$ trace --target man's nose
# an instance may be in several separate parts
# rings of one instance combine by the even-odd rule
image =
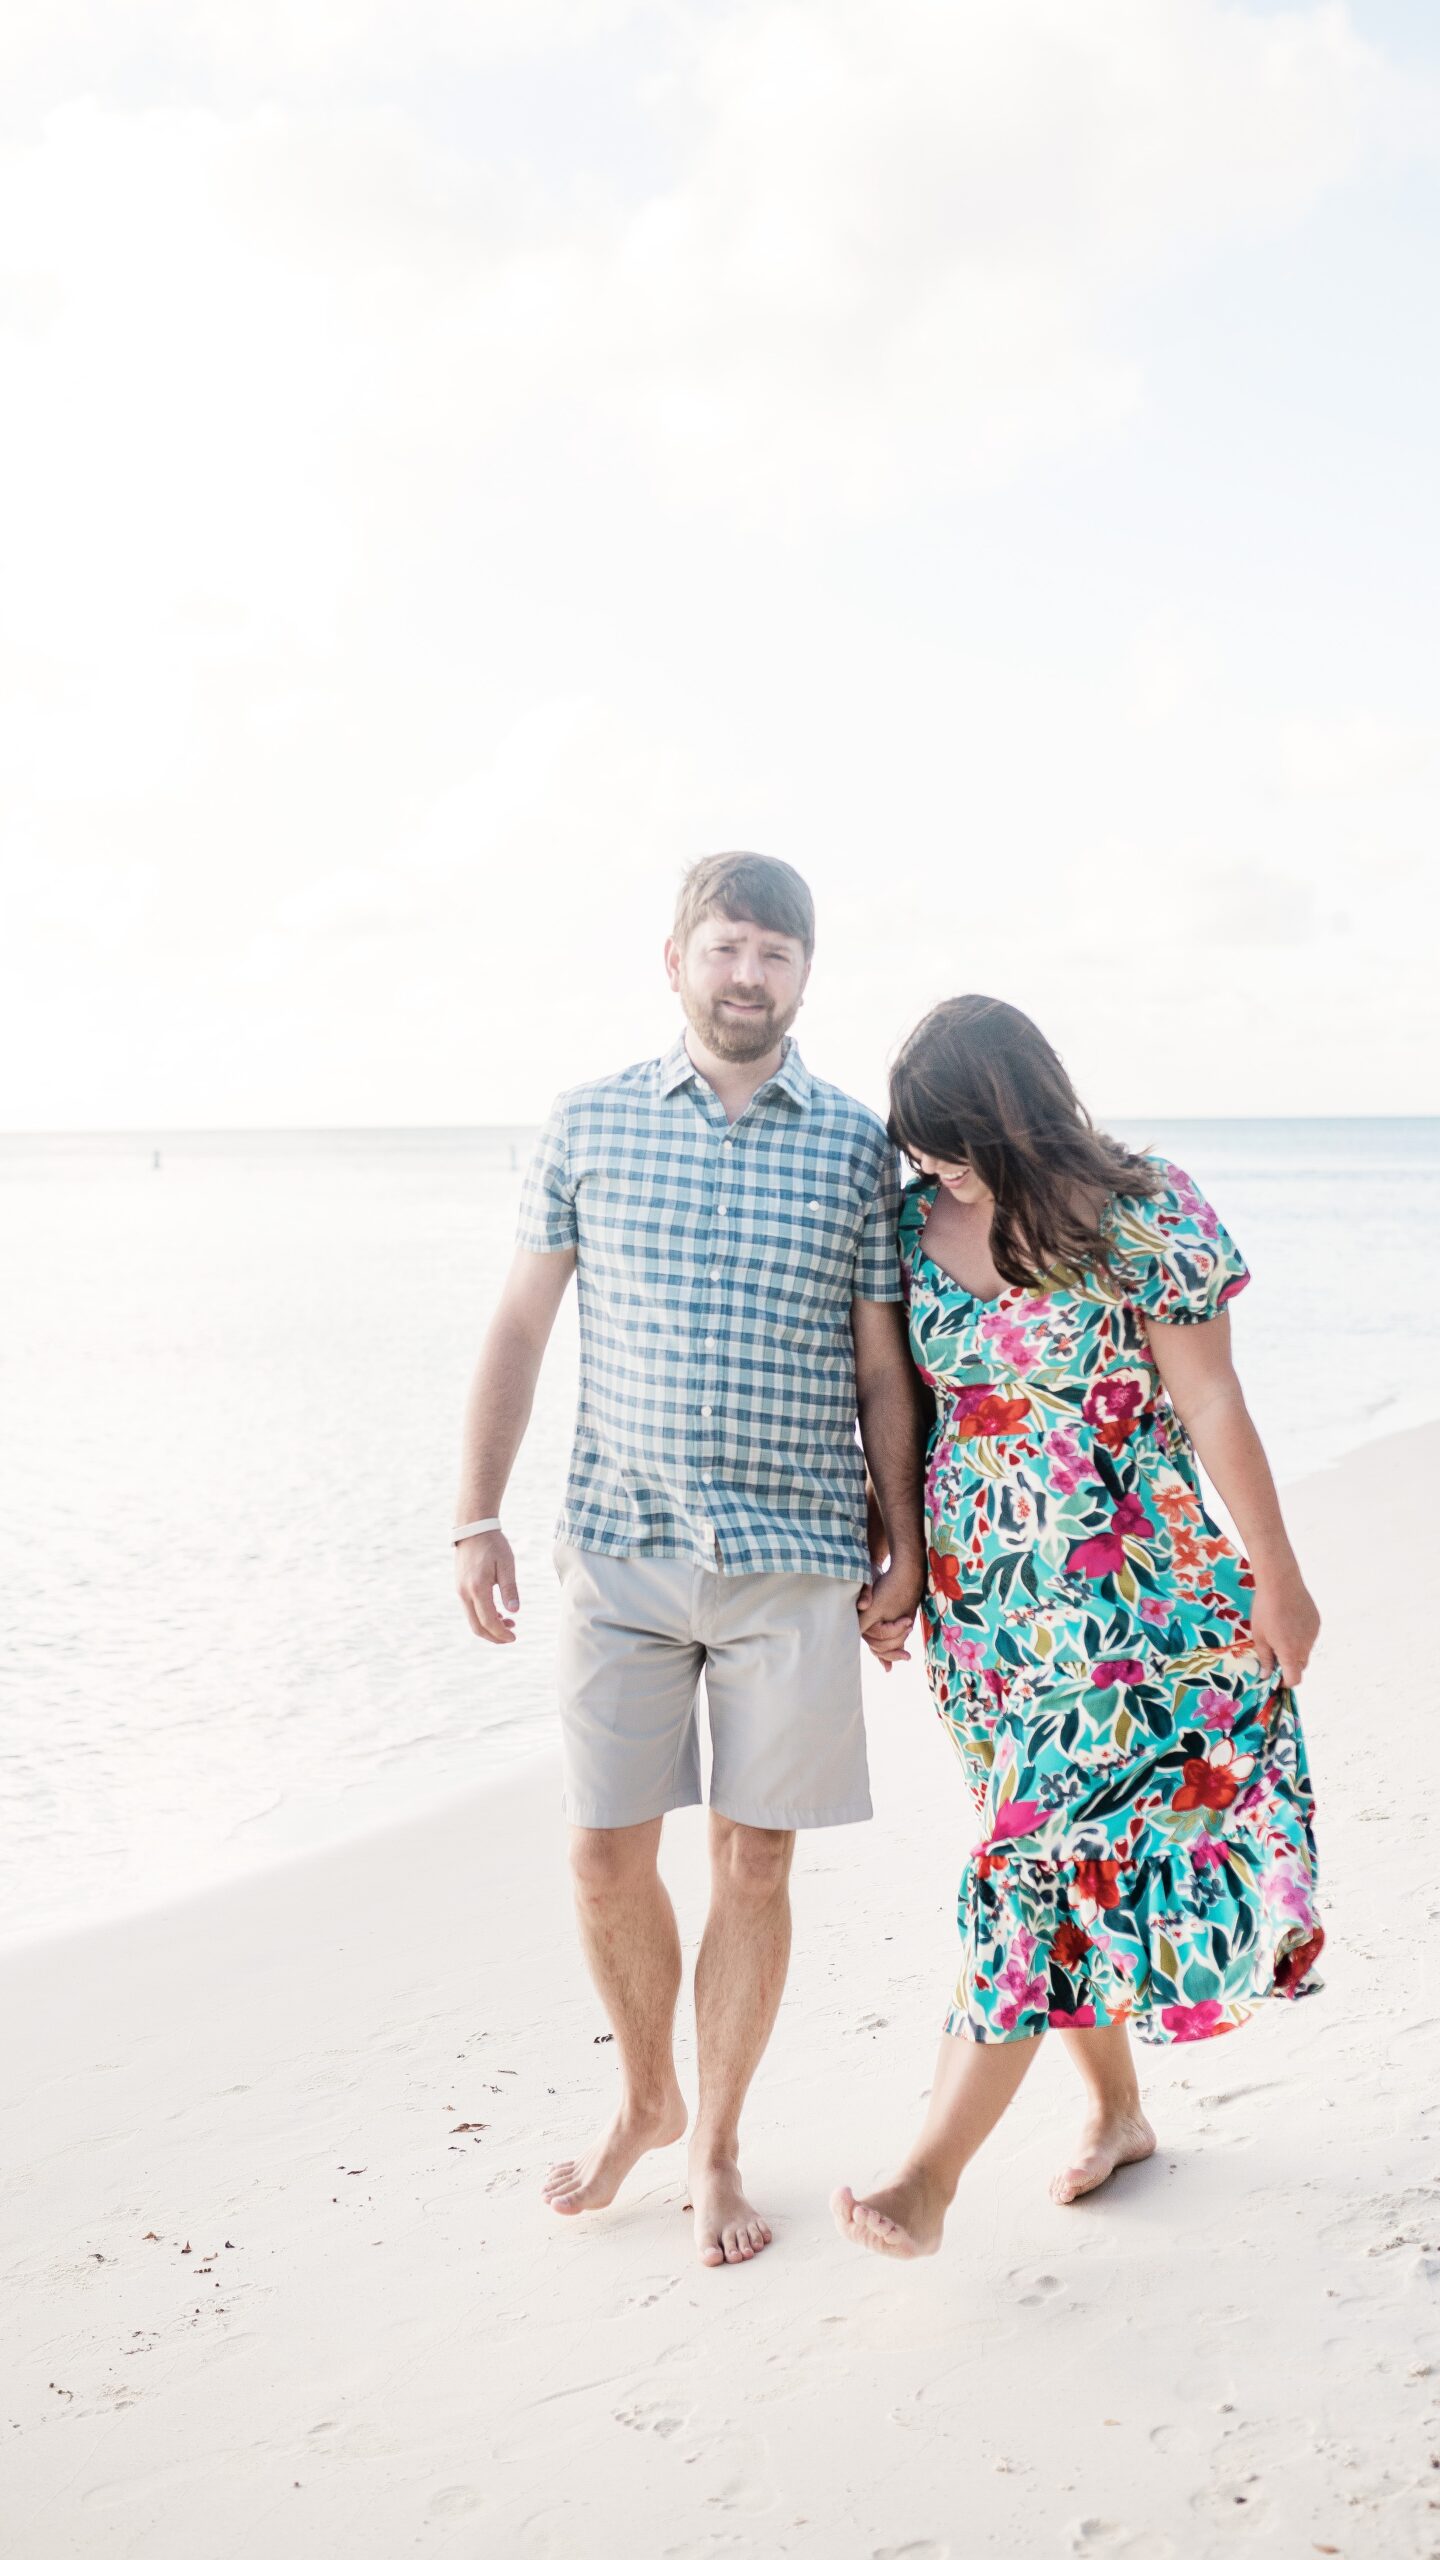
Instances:
[[[741,951],[736,957],[732,970],[732,979],[735,984],[751,988],[764,985],[764,972],[756,954]]]

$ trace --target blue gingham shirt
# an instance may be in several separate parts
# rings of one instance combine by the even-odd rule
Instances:
[[[581,1338],[580,1399],[559,1540],[612,1556],[687,1557],[716,1572],[800,1571],[847,1579],[867,1576],[863,1458],[858,1441],[851,1301],[899,1301],[896,1160],[882,1125],[867,1108],[809,1074],[794,1043],[733,1125],[679,1040],[669,1053],[560,1096],[539,1141],[523,1193],[517,1241],[539,1253],[576,1248]]]

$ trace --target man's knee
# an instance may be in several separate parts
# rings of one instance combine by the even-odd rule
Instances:
[[[716,1889],[745,1902],[764,1903],[785,1889],[793,1856],[794,1836],[793,1832],[757,1829],[713,1816],[711,1850]]]
[[[627,1894],[655,1872],[660,1827],[657,1822],[615,1830],[572,1828],[569,1846],[569,1862],[576,1893],[582,1900],[599,1902]]]

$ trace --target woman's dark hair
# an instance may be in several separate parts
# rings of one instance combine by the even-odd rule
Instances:
[[[1028,1016],[1004,1001],[971,994],[937,1004],[905,1041],[891,1069],[889,1136],[902,1151],[970,1165],[995,1198],[990,1248],[996,1270],[1011,1285],[1041,1284],[1053,1276],[1078,1277],[1107,1259],[1102,1218],[1112,1196],[1153,1196],[1161,1178],[1147,1160],[1094,1128],[1057,1054]]]

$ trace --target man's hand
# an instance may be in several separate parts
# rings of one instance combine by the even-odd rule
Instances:
[[[515,1622],[502,1611],[518,1612],[520,1603],[513,1554],[507,1539],[499,1530],[483,1532],[459,1542],[455,1549],[457,1590],[474,1632],[488,1642],[509,1645],[516,1640]]]
[[[909,1661],[907,1642],[924,1588],[924,1566],[898,1563],[893,1558],[871,1583],[863,1586],[856,1599],[860,1634],[887,1672],[895,1661]]]

